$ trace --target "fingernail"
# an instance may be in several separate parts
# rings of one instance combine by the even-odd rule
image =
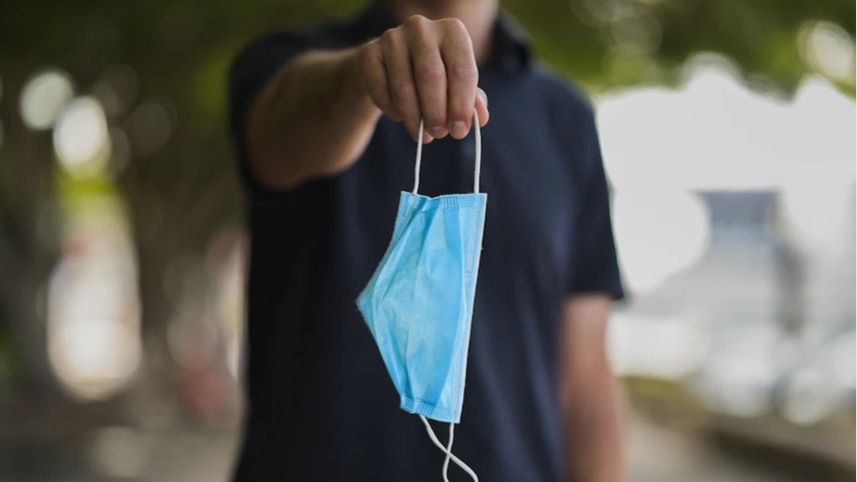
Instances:
[[[446,130],[445,128],[440,126],[435,126],[437,127],[432,127],[430,130],[432,136],[436,138],[441,138],[446,135]]]
[[[451,127],[452,133],[454,137],[460,138],[465,136],[467,130],[465,121],[454,121]]]
[[[423,133],[423,138],[422,142],[425,143],[430,143],[433,139],[433,137],[427,133]]]

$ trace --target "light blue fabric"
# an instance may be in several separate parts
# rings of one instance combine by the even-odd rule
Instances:
[[[358,305],[375,340],[392,379],[401,397],[401,409],[443,422],[459,423],[462,408],[473,305],[482,241],[487,196],[483,193],[446,195],[432,198],[402,191],[392,241],[378,268],[358,299]]]

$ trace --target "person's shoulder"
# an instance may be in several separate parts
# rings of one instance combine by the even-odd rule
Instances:
[[[286,48],[304,48],[317,45],[322,45],[327,42],[333,37],[334,29],[330,26],[323,25],[319,26],[309,26],[289,28],[279,28],[270,30],[247,41],[240,50],[244,52],[259,50],[277,49]]]
[[[594,107],[592,101],[581,85],[569,76],[556,70],[545,64],[536,61],[532,68],[534,78],[538,88],[544,95],[548,104],[567,115],[588,117],[593,115]]]
[[[550,126],[558,143],[568,155],[575,173],[575,179],[582,180],[590,179],[591,175],[600,159],[600,155],[592,155],[599,151],[594,104],[583,88],[568,76],[544,65],[535,65],[532,70],[550,121]],[[585,188],[585,184],[579,183],[575,187],[581,191]]]
[[[331,48],[343,43],[350,41],[352,23],[345,20],[335,20],[329,22],[306,26],[284,27],[275,28],[253,38],[244,44],[240,50],[238,57],[254,52],[262,52],[284,50],[301,50],[319,48]]]

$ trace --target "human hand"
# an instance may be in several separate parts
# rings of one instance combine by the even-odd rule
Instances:
[[[478,75],[471,39],[463,23],[456,19],[431,20],[416,14],[398,27],[387,30],[382,36],[365,44],[358,49],[360,80],[373,103],[391,119],[403,122],[409,133],[417,140],[421,118],[425,123],[424,143],[448,135],[458,139],[464,138],[472,127],[474,107],[482,127],[488,122],[487,97],[484,91],[477,87]]]

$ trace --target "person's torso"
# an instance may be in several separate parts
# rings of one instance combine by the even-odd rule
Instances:
[[[391,240],[399,193],[413,188],[415,144],[401,124],[382,118],[364,155],[355,165],[335,177],[311,181],[292,192],[264,199],[250,199],[251,263],[248,295],[248,360],[249,419],[237,480],[402,481],[438,481],[443,454],[430,443],[419,420],[398,408],[399,399],[372,338],[356,307],[355,300],[367,283]],[[512,74],[501,69],[480,71],[480,84],[490,99],[491,120],[482,131],[483,147],[481,191],[487,193],[487,212],[473,318],[463,414],[456,432],[455,452],[485,480],[496,482],[559,482],[562,477],[562,443],[557,391],[557,339],[562,303],[573,259],[573,222],[579,206],[574,161],[567,147],[574,142],[561,132],[573,132],[573,126],[557,126],[556,110],[572,106],[556,106],[555,81],[536,67]],[[466,140],[441,139],[424,146],[420,193],[429,196],[473,190],[474,139],[472,133]],[[463,475],[453,470],[453,482]]]

